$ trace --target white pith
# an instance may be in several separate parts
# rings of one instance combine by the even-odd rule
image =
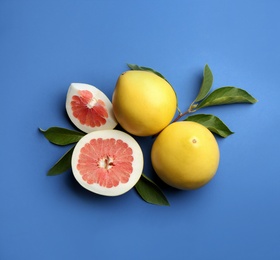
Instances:
[[[105,168],[103,169],[109,170],[111,169],[113,165],[113,160],[114,162],[113,158],[112,158],[108,156],[104,157],[99,160],[99,164],[98,164],[100,168]]]
[[[92,192],[102,195],[109,196],[117,196],[122,194],[128,191],[133,188],[140,178],[143,170],[144,160],[142,151],[139,145],[134,138],[124,132],[117,130],[102,130],[92,132],[84,136],[76,145],[72,155],[72,162],[71,160],[72,167],[72,171],[75,178],[81,186]],[[81,148],[92,139],[99,139],[97,138],[108,139],[112,138],[118,140],[119,139],[126,143],[132,149],[133,153],[132,155],[134,159],[132,163],[133,170],[127,183],[119,183],[119,185],[115,187],[109,188],[103,187],[96,183],[90,184],[83,180],[82,176],[77,169],[79,158]],[[113,167],[114,158],[113,158],[108,155],[104,155],[106,156],[99,158],[98,167],[104,168],[108,170]],[[118,156],[118,154],[113,156]]]
[[[92,98],[88,104],[87,105],[88,108],[90,109],[96,105],[97,101],[95,98]]]
[[[68,90],[66,98],[66,110],[69,117],[73,124],[82,131],[86,133],[89,133],[93,131],[100,130],[114,129],[118,123],[117,122],[114,115],[111,101],[109,99],[102,91],[95,87],[91,85],[82,83],[71,83]],[[90,91],[93,95],[93,97],[89,103],[88,102],[87,107],[90,109],[95,106],[95,105],[99,99],[103,101],[105,104],[108,113],[108,117],[105,124],[98,127],[93,127],[81,124],[79,120],[75,117],[74,118],[73,112],[71,106],[72,97],[75,95],[79,96],[79,91],[81,91],[82,90],[86,90]]]

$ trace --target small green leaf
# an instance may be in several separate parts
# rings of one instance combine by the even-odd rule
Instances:
[[[81,132],[71,130],[63,128],[57,127],[52,127],[46,130],[39,129],[50,142],[59,145],[66,145],[78,142],[85,134]]]
[[[203,125],[210,130],[210,131],[219,135],[222,137],[226,137],[234,133],[217,117],[213,115],[207,114],[196,114],[198,115],[193,115],[186,118],[185,121],[193,121],[199,123]]]
[[[143,200],[149,203],[157,205],[161,205],[168,206],[170,205],[167,199],[163,193],[157,185],[151,180],[146,176],[143,174],[142,174],[140,179],[135,186],[136,190]]]
[[[132,70],[141,70],[139,66],[135,64],[129,64],[128,62],[127,66]]]
[[[48,172],[47,175],[49,176],[53,176],[58,175],[66,171],[71,168],[71,160],[73,152],[75,146],[74,146],[65,153],[55,164]]]
[[[153,73],[157,75],[165,80],[169,83],[165,77],[160,73],[151,68],[142,66],[139,66],[135,64],[127,64],[128,67],[132,70],[137,70],[148,71]]]
[[[199,93],[194,102],[195,103],[200,101],[206,97],[210,90],[212,86],[213,80],[213,76],[211,71],[208,65],[206,64],[204,69],[203,80]]]
[[[211,106],[228,104],[241,103],[252,103],[250,104],[257,102],[257,100],[249,94],[249,93],[242,89],[230,86],[225,86],[227,87],[222,87],[217,89],[214,91],[197,105],[195,110],[205,107]]]

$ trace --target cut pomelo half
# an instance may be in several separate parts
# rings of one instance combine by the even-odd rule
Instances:
[[[80,83],[72,83],[68,90],[66,101],[66,110],[69,117],[76,127],[84,132],[88,133],[97,130],[111,129],[116,128],[117,122],[113,113],[112,104],[106,95],[100,90],[92,85]]]
[[[130,190],[137,183],[141,176],[144,162],[142,150],[134,138],[124,132],[117,130],[102,130],[92,132],[82,137],[76,145],[72,157],[72,170],[74,176],[81,186],[92,192],[102,195],[109,196],[118,196]]]

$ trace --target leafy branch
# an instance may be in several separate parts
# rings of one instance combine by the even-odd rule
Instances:
[[[213,75],[210,67],[206,64],[204,68],[202,84],[201,85],[199,92],[194,100],[189,107],[185,112],[180,112],[180,109],[178,108],[179,113],[177,117],[172,121],[175,122],[184,118],[185,121],[194,121],[199,123],[205,126],[212,132],[223,137],[225,137],[234,133],[223,123],[221,119],[213,115],[200,114],[193,116],[187,116],[192,113],[193,113],[202,108],[212,106],[232,104],[243,103],[247,103],[252,104],[258,101],[246,91],[242,89],[233,86],[229,86],[221,87],[217,89],[210,93],[212,87],[213,81]],[[150,68],[138,66],[139,65],[128,65],[131,69],[135,69],[151,71],[165,79],[161,74],[157,72]]]

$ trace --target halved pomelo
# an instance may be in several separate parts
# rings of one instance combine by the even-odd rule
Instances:
[[[66,110],[68,115],[70,119],[74,124],[77,127],[84,132],[88,133],[96,130],[111,129],[115,128],[117,122],[113,113],[112,104],[106,95],[100,90],[92,85],[80,83],[72,83],[69,88],[67,93],[66,104]]]
[[[142,173],[144,163],[142,150],[134,138],[124,132],[117,130],[103,130],[92,132],[82,137],[75,147],[72,157],[72,167],[73,175],[80,184],[82,186],[90,191],[101,195],[112,196],[118,196],[130,190],[138,181]]]

